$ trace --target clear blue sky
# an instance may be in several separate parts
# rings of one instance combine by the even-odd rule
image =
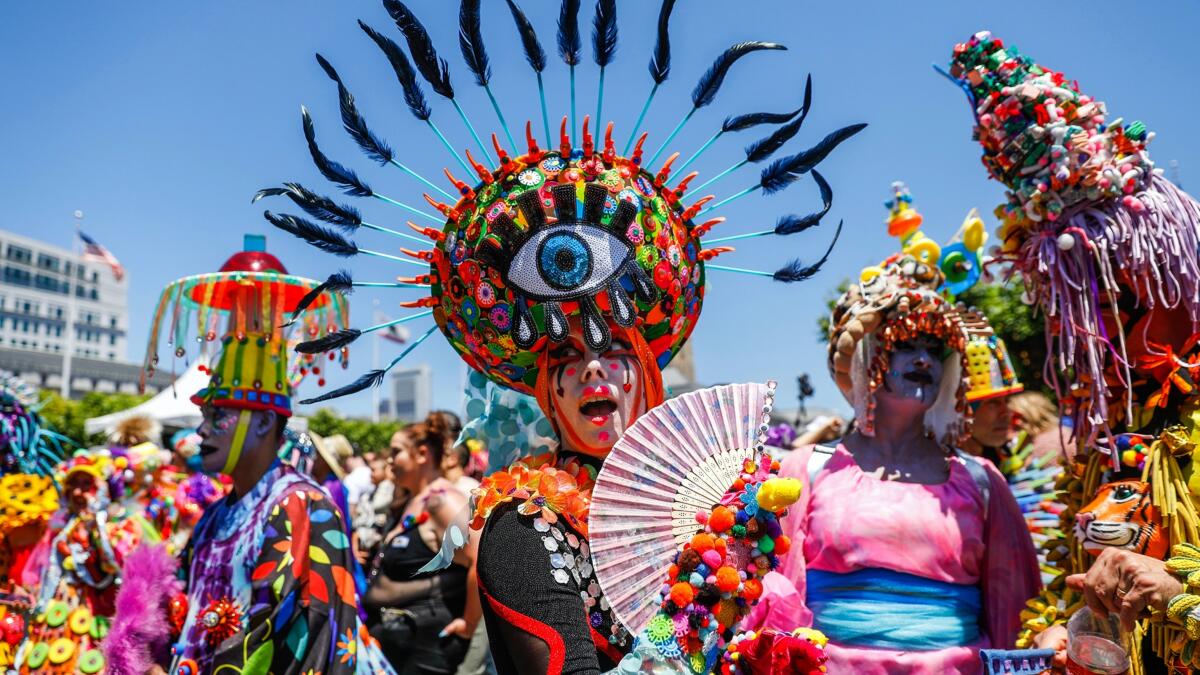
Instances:
[[[335,90],[311,57],[319,50],[337,66],[376,132],[389,140],[402,160],[432,179],[450,161],[428,131],[408,114],[385,59],[354,24],[357,17],[399,38],[379,1],[168,2],[120,1],[7,3],[0,18],[0,79],[6,92],[0,110],[0,200],[5,206],[0,226],[69,247],[74,209],[86,211],[86,230],[126,263],[131,281],[131,359],[140,360],[154,300],[164,284],[183,275],[214,270],[239,245],[243,232],[261,232],[292,272],[321,279],[341,263],[269,228],[250,199],[256,189],[290,179],[326,189],[305,153],[298,112],[302,102],[312,109],[323,147],[385,194],[419,201],[418,185],[392,167],[381,168],[364,158],[339,129]],[[987,180],[970,135],[970,117],[962,93],[931,71],[931,62],[946,63],[953,44],[984,28],[1082,83],[1084,90],[1108,102],[1111,115],[1141,119],[1159,135],[1151,147],[1159,167],[1178,159],[1184,186],[1200,186],[1200,140],[1195,133],[1200,56],[1193,46],[1200,13],[1194,3],[1160,3],[1140,10],[1127,3],[803,2],[796,0],[680,0],[672,24],[674,67],[653,108],[649,146],[655,148],[689,105],[688,92],[714,56],[736,40],[782,41],[790,52],[754,54],[738,64],[714,105],[702,111],[674,145],[687,155],[715,130],[726,114],[789,109],[798,102],[805,72],[814,74],[814,107],[802,133],[786,150],[797,151],[841,125],[865,120],[870,126],[821,165],[836,194],[826,227],[793,237],[745,242],[722,263],[771,270],[791,257],[814,258],[825,247],[839,218],[847,222],[842,242],[818,279],[794,286],[712,272],[704,314],[693,340],[702,382],[780,379],[782,405],[794,400],[796,373],[812,372],[819,405],[845,407],[825,372],[825,350],[816,337],[816,320],[837,283],[894,250],[882,223],[889,182],[908,181],[931,236],[947,239],[972,205],[989,214],[1002,188]],[[621,43],[608,77],[606,110],[623,142],[650,86],[646,69],[659,2],[619,1]],[[533,76],[522,57],[504,2],[484,2],[485,38],[493,61],[494,81],[510,123],[539,118]],[[450,64],[459,97],[479,128],[496,128],[487,99],[461,63],[456,41],[457,2],[411,0]],[[762,229],[783,212],[808,212],[819,203],[814,185],[807,179],[774,198],[746,198],[727,210],[723,234]],[[428,342],[409,358],[435,368],[435,404],[458,408],[459,361],[441,339]],[[741,156],[741,146],[760,134],[750,131],[724,140],[695,166],[708,176]],[[523,4],[552,55],[557,1],[523,0]],[[567,111],[566,68],[553,54],[546,75],[552,118]],[[355,323],[367,324],[373,298],[398,316],[397,302],[411,297],[360,291],[351,298]],[[470,141],[447,102],[429,92],[435,119],[460,148]],[[580,114],[594,109],[595,69],[589,62],[579,70]],[[381,281],[402,271],[370,260],[354,263],[357,279]],[[359,200],[369,221],[403,224],[403,212]],[[370,367],[370,342],[363,339],[352,353],[352,367],[334,385]],[[749,169],[717,185],[719,197],[752,183],[757,174]],[[347,413],[367,413],[369,394],[337,403]],[[363,234],[359,243],[387,247],[395,242]],[[581,17],[590,23],[590,0]]]

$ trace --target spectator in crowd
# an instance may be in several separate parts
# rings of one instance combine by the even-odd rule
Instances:
[[[362,565],[366,565],[373,555],[382,538],[395,497],[395,488],[391,478],[391,457],[389,449],[375,453],[367,453],[366,458],[369,466],[372,491],[363,495],[355,506],[355,535],[353,540],[355,556]]]
[[[352,507],[358,504],[364,495],[373,491],[372,471],[365,456],[352,455],[345,460],[346,476],[343,482],[346,491],[347,503]]]
[[[442,466],[443,475],[461,492],[466,495],[470,495],[471,491],[479,486],[480,482],[467,473],[471,458],[471,450],[469,446],[470,440],[450,447],[443,457]]]

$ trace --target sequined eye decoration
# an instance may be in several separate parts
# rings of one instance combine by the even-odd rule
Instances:
[[[633,248],[622,236],[637,217],[637,207],[621,200],[607,225],[601,223],[608,192],[602,185],[585,184],[582,218],[577,214],[576,184],[560,184],[550,188],[556,221],[549,224],[538,193],[530,190],[516,198],[516,204],[526,223],[526,228],[521,232],[507,213],[500,214],[490,226],[498,242],[510,242],[508,246],[481,247],[477,252],[497,268],[505,271],[506,281],[519,296],[514,303],[515,316],[510,329],[515,343],[523,348],[531,347],[540,336],[526,299],[537,302],[544,308],[546,333],[552,341],[561,342],[567,338],[569,327],[562,303],[573,302],[579,305],[585,342],[595,351],[606,351],[611,344],[611,334],[596,302],[597,295],[606,291],[614,322],[626,328],[635,324],[636,310],[622,280],[628,279],[637,296],[647,303],[656,298],[655,289],[634,259]]]

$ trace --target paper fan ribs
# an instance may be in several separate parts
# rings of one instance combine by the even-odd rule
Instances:
[[[725,385],[691,392],[665,402],[638,419],[614,446],[597,477],[589,520],[590,542],[594,567],[602,590],[620,621],[634,634],[640,633],[658,609],[659,590],[677,551],[703,528],[695,516],[721,503],[742,471],[745,461],[761,453],[774,396],[774,383]]]

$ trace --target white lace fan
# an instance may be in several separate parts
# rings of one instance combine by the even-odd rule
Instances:
[[[593,492],[589,521],[589,541],[596,577],[617,618],[631,632],[638,635],[659,608],[661,585],[678,549],[702,528],[694,516],[717,505],[740,473],[745,459],[761,451],[774,395],[775,382],[725,385],[691,392],[669,400],[641,417],[625,432],[604,461]]]

